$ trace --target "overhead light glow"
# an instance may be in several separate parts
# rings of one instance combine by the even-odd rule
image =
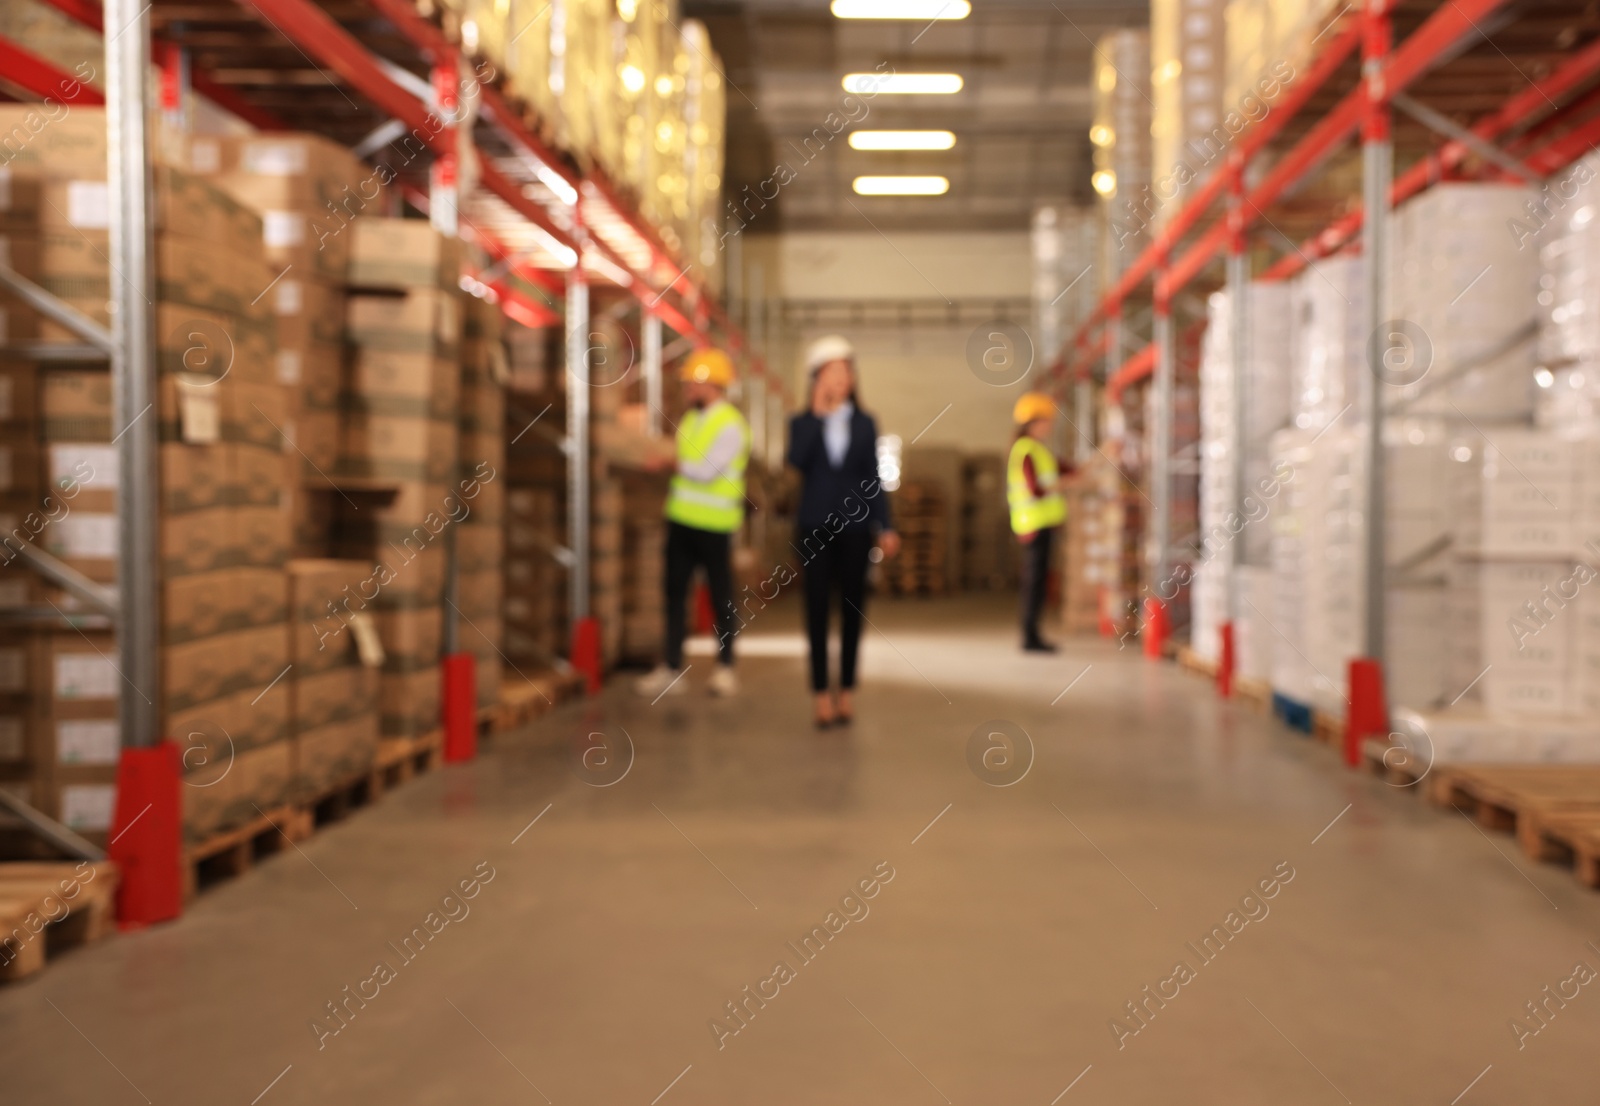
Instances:
[[[852,132],[849,136],[849,147],[859,150],[889,151],[912,150],[949,150],[955,145],[956,137],[953,132],[946,130],[866,130]]]
[[[1115,142],[1115,132],[1110,126],[1102,123],[1092,126],[1089,133],[1090,140],[1095,145],[1103,148],[1112,146]]]
[[[1109,170],[1099,170],[1092,175],[1091,183],[1095,191],[1100,195],[1108,198],[1115,195],[1117,183],[1115,173]]]
[[[853,180],[853,189],[857,194],[865,196],[933,196],[945,194],[949,188],[948,178],[941,176],[860,176]]]
[[[887,74],[870,72],[849,74],[843,78],[842,85],[845,91],[863,95],[884,94],[952,94],[960,91],[965,83],[960,75],[947,73],[899,73]]]
[[[628,92],[636,95],[644,88],[646,81],[644,73],[636,65],[626,64],[621,67],[620,72],[621,83]]]
[[[968,0],[832,0],[831,9],[833,16],[842,19],[908,20],[930,21],[966,19],[970,14],[971,6]]]

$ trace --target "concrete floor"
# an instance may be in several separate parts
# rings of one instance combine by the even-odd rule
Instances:
[[[651,707],[615,683],[598,702],[567,706],[468,766],[439,771],[200,900],[180,923],[118,938],[62,959],[33,981],[0,990],[0,1099],[7,1103],[310,1103],[879,1104],[1448,1104],[1593,1104],[1600,986],[1585,986],[1521,1045],[1509,1021],[1584,964],[1600,969],[1600,898],[1556,869],[1526,864],[1509,841],[1336,764],[1329,752],[1215,696],[1201,680],[1098,641],[1073,643],[1055,659],[1015,653],[1007,602],[877,602],[856,727],[820,735],[809,728],[795,612],[772,609],[749,628],[741,700],[665,699]],[[969,764],[968,735],[993,719],[1023,727],[1036,749],[1029,772],[1009,787],[1004,763]],[[1238,930],[1210,963],[1196,950],[1215,925]],[[838,930],[810,963],[796,949],[816,926]],[[409,932],[437,928],[411,963],[397,949]],[[466,902],[444,897],[491,870]],[[1124,1009],[1134,1000],[1150,1011],[1142,1028]],[[324,1009],[345,1001],[343,1029]],[[743,1029],[725,1007],[746,1002]],[[866,879],[873,898],[846,898]]]

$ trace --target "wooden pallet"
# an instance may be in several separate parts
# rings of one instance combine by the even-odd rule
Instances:
[[[1438,768],[1413,755],[1407,755],[1403,749],[1396,749],[1386,738],[1370,737],[1362,742],[1360,764],[1369,773],[1396,787],[1414,787],[1434,775],[1448,776],[1451,770]],[[1342,742],[1342,731],[1336,741]]]
[[[1588,765],[1531,765],[1486,765],[1456,768],[1433,779],[1429,793],[1434,802],[1462,810],[1486,828],[1515,832],[1530,856],[1540,853],[1539,839],[1534,823],[1541,817],[1565,814],[1600,813],[1600,767]]]
[[[0,864],[0,982],[29,977],[68,949],[92,943],[114,932],[114,904],[119,875],[116,865],[109,862],[22,862]]]
[[[373,787],[377,794],[392,789],[418,775],[432,770],[439,765],[442,746],[442,730],[436,730],[426,734],[409,738],[382,738],[371,777]]]
[[[1178,646],[1176,653],[1176,660],[1179,666],[1186,671],[1196,674],[1208,679],[1215,679],[1217,672],[1217,666],[1216,662],[1203,657],[1189,646]]]
[[[1272,694],[1270,686],[1265,681],[1244,677],[1235,676],[1233,684],[1234,695],[1241,701],[1254,707],[1264,713],[1270,712]]]
[[[1591,888],[1600,888],[1600,810],[1580,811],[1533,811],[1518,821],[1518,838],[1523,850],[1532,860],[1569,862],[1578,881]]]
[[[251,869],[257,861],[289,849],[292,844],[309,836],[313,828],[313,821],[308,810],[298,805],[283,805],[263,811],[259,817],[239,826],[207,837],[191,845],[186,851],[183,869],[185,898],[189,898],[199,891],[224,880],[233,878]]]
[[[1343,747],[1345,720],[1341,717],[1313,707],[1312,720],[1312,735],[1319,741],[1335,747]]]

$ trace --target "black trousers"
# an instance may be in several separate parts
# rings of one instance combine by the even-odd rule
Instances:
[[[711,596],[719,646],[719,662],[724,665],[733,664],[733,640],[738,628],[735,612],[731,566],[731,535],[697,529],[668,521],[665,556],[665,626],[664,661],[670,668],[682,668],[683,645],[687,630],[687,603],[690,585],[696,566],[704,569]]]
[[[874,537],[870,530],[862,527],[846,529],[831,537],[804,566],[804,592],[811,667],[811,685],[814,692],[826,691],[829,686],[828,643],[831,600],[836,591],[840,597],[839,687],[846,691],[855,687],[857,662],[866,596],[866,575]]]
[[[1047,595],[1047,584],[1052,548],[1058,528],[1052,527],[1035,532],[1032,541],[1023,545],[1021,584],[1021,625],[1024,644],[1040,641],[1039,627]]]

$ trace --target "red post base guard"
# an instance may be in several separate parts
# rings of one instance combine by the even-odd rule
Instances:
[[[118,866],[120,878],[116,899],[118,928],[134,928],[179,917],[183,908],[181,754],[173,742],[163,742],[148,748],[123,748],[118,765],[114,813],[107,846],[108,858]]]
[[[574,625],[571,655],[571,662],[574,669],[585,678],[585,695],[597,695],[601,689],[602,665],[599,621],[591,616],[578,619]]]
[[[1170,625],[1165,604],[1154,598],[1147,598],[1144,603],[1144,624],[1142,630],[1144,656],[1160,660],[1164,655],[1164,648],[1170,633]]]
[[[442,665],[442,689],[443,759],[446,763],[459,763],[474,760],[477,750],[477,728],[475,658],[472,654],[459,653],[443,657]]]
[[[1378,661],[1368,658],[1351,658],[1348,668],[1349,703],[1344,738],[1344,759],[1346,764],[1353,767],[1360,764],[1362,740],[1373,735],[1387,735],[1389,731],[1389,720],[1383,671]]]
[[[1234,626],[1231,621],[1222,623],[1219,630],[1220,642],[1220,658],[1217,670],[1217,689],[1220,697],[1231,699],[1236,662]]]

